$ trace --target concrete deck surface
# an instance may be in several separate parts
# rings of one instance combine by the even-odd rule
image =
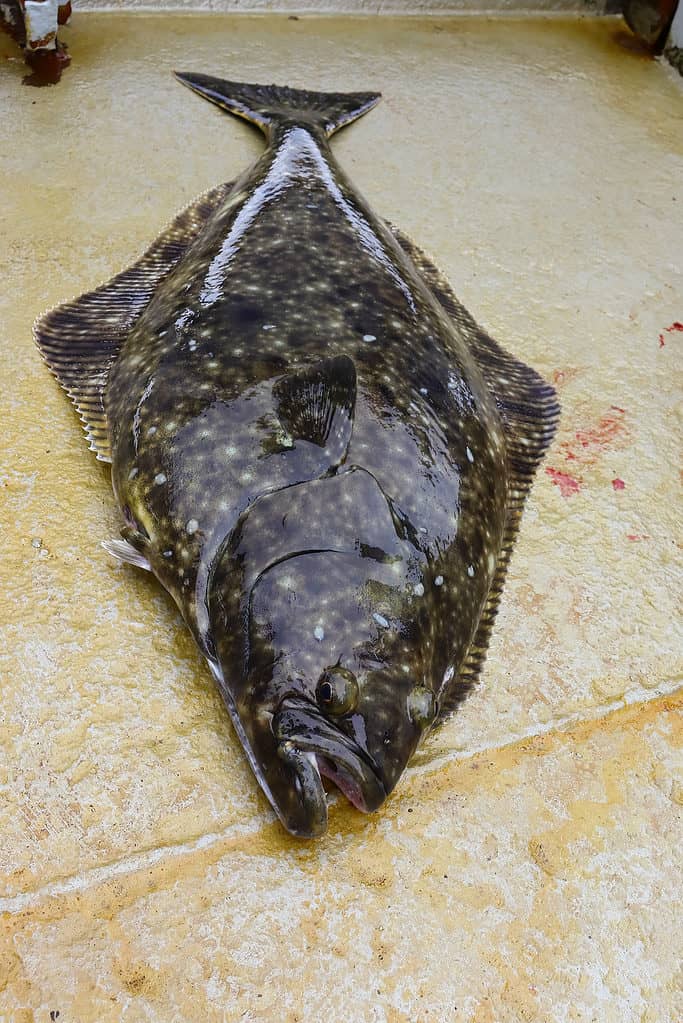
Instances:
[[[683,1018],[680,957],[681,847],[680,390],[682,332],[683,92],[673,72],[620,46],[614,21],[302,19],[81,14],[64,34],[75,59],[58,88],[23,88],[24,67],[8,40],[0,40],[3,286],[0,292],[0,527],[0,1019],[20,1023],[223,1021],[455,1023],[672,1023]],[[148,577],[112,562],[98,544],[120,528],[105,470],[88,451],[72,407],[42,364],[31,340],[31,322],[44,309],[100,283],[139,254],[174,213],[197,193],[241,170],[261,149],[260,137],[172,82],[173,67],[323,89],[381,89],[385,102],[334,142],[340,160],[373,205],[432,252],[475,317],[514,352],[556,383],[563,405],[561,428],[529,502],[482,683],[454,719],[429,739],[383,811],[367,819],[339,798],[331,810],[329,836],[310,844],[287,838],[257,788],[207,671],[166,595]]]

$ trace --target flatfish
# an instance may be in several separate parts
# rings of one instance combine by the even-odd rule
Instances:
[[[254,773],[281,822],[294,836],[317,836],[327,829],[326,776],[362,811],[375,811],[391,793],[422,737],[461,702],[481,669],[526,494],[556,426],[556,393],[537,373],[504,351],[471,318],[436,267],[409,239],[374,213],[333,158],[328,138],[377,104],[378,93],[324,94],[183,73],[176,76],[199,95],[262,129],[267,145],[261,157],[235,181],[217,186],[182,211],[137,263],[100,288],[43,316],[34,329],[40,351],[81,414],[90,446],[100,460],[110,462],[114,493],[125,522],[119,538],[104,543],[112,555],[152,572],[173,597],[210,667]]]

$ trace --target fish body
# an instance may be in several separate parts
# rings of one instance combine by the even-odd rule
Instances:
[[[42,351],[82,413],[93,448],[111,463],[113,488],[127,524],[110,552],[152,571],[173,596],[211,668],[255,774],[279,817],[291,833],[310,837],[326,830],[327,810],[321,775],[330,777],[361,810],[374,811],[392,791],[422,736],[462,698],[479,670],[526,489],[553,431],[557,410],[552,389],[480,331],[423,254],[371,210],[336,164],[328,137],[375,104],[376,94],[316,94],[275,87],[251,86],[190,74],[178,77],[194,91],[262,128],[268,141],[263,156],[235,182],[218,187],[182,214],[139,263],[103,288],[45,316],[35,331]]]

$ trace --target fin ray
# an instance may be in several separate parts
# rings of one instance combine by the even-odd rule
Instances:
[[[130,330],[148,303],[159,283],[179,260],[231,187],[229,183],[208,191],[196,199],[177,216],[139,260],[108,282],[72,301],[56,307],[39,318],[34,325],[34,339],[45,361],[74,404],[84,426],[89,446],[101,461],[111,462],[104,396],[109,370]]]
[[[256,125],[266,133],[270,125],[286,120],[314,123],[320,126],[328,137],[341,128],[355,120],[372,108],[380,100],[380,94],[367,92],[357,93],[326,93],[295,89],[282,86],[253,84],[230,81],[207,75],[188,72],[174,72],[177,79],[198,94],[227,111]]]
[[[122,562],[127,563],[147,571],[151,571],[151,567],[147,558],[125,539],[114,538],[109,540],[101,541],[101,546],[113,557]]]
[[[294,440],[304,440],[326,449],[330,469],[338,466],[344,458],[351,438],[356,399],[356,373],[353,361],[347,355],[322,360],[306,370],[287,375],[274,387],[274,394],[278,401],[278,417],[283,426]]]
[[[455,710],[476,682],[483,667],[493,626],[499,605],[511,555],[520,525],[524,504],[539,465],[555,434],[560,411],[555,390],[534,370],[508,353],[481,328],[457,298],[449,282],[428,256],[405,234],[389,224],[394,236],[420,272],[424,280],[464,337],[485,380],[496,400],[506,436],[509,488],[506,522],[502,545],[492,583],[472,642],[460,670],[454,677],[441,704],[439,719],[442,720]]]

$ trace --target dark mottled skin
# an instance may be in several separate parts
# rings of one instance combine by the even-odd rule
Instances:
[[[287,827],[300,834],[314,831],[301,804],[297,770],[278,754],[272,719],[287,693],[315,702],[315,686],[326,668],[339,664],[355,674],[360,692],[357,707],[333,725],[351,738],[382,783],[365,808],[371,809],[393,788],[429,721],[408,712],[411,691],[428,689],[438,698],[468,651],[493,575],[505,521],[506,469],[502,428],[493,401],[467,348],[395,238],[350,184],[331,154],[325,132],[314,123],[274,125],[265,154],[234,186],[185,256],[162,283],[126,341],[111,373],[106,396],[116,494],[141,535],[128,534],[175,598],[203,651],[220,665],[223,689],[241,721],[259,773]],[[342,450],[310,440],[315,411],[286,428],[279,413],[281,380],[320,364],[341,356],[351,361],[357,380]]]
[[[113,554],[153,571],[175,599],[214,673],[250,763],[279,817],[291,833],[308,837],[326,830],[327,810],[321,774],[329,776],[363,810],[375,810],[392,790],[424,733],[462,698],[480,670],[526,492],[554,432],[558,411],[553,389],[480,330],[427,257],[373,213],[333,160],[328,136],[375,104],[375,94],[317,94],[183,74],[180,80],[213,102],[259,125],[268,139],[265,153],[237,182],[211,190],[181,213],[140,261],[102,287],[48,313],[36,323],[36,340],[45,358],[80,412],[92,450],[111,464],[114,489],[126,520],[124,540],[104,544]]]

